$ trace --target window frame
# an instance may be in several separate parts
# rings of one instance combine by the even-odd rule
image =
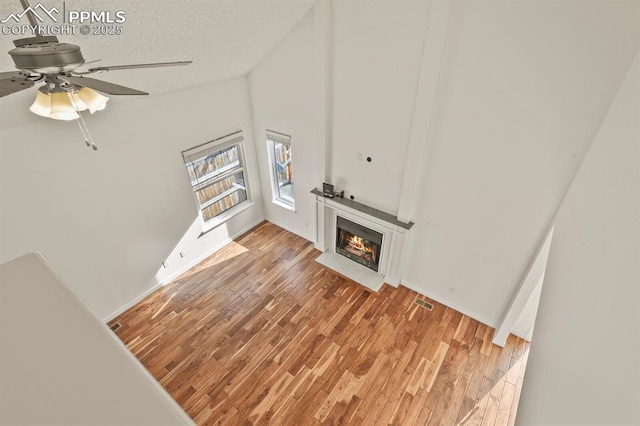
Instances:
[[[244,139],[242,131],[238,131],[182,151],[183,162],[200,221],[205,232],[217,227],[253,204],[249,186],[249,180],[244,147]],[[216,195],[202,204],[198,197],[198,192],[240,172],[243,175],[245,199],[206,220],[204,214],[205,209],[228,196],[241,190],[241,188],[228,189]],[[220,153],[234,146],[238,149],[238,165],[208,177],[200,181],[191,179],[190,166],[194,163],[210,156]]]
[[[291,166],[293,169],[293,145],[291,142],[291,136],[283,133],[270,130],[266,130],[267,153],[268,157],[270,178],[270,182],[272,198],[272,203],[284,208],[295,212],[295,194],[292,190],[292,198],[290,201],[288,198],[282,197],[276,169],[275,146],[276,143],[284,144],[289,146],[291,151]],[[293,180],[291,183],[293,190],[295,187]]]

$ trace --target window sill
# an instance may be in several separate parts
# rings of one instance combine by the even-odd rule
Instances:
[[[273,199],[272,202],[273,204],[293,212],[295,213],[296,212],[295,205],[292,205],[284,202],[277,199]]]
[[[218,217],[212,219],[206,223],[202,227],[202,231],[198,237],[200,238],[219,226],[225,223],[229,220],[237,215],[253,206],[255,204],[251,201],[245,201],[237,206],[222,214]]]

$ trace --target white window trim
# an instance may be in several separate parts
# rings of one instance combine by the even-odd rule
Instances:
[[[275,198],[271,200],[273,204],[283,208],[289,210],[293,212],[296,212],[295,204],[293,205],[290,204],[282,201],[278,198]]]
[[[203,229],[202,234],[207,232],[223,224],[233,217],[254,205],[251,196],[247,166],[244,148],[244,139],[242,131],[238,131],[231,134],[221,137],[186,150],[182,152],[185,168],[200,221]],[[205,208],[200,203],[195,192],[198,186],[190,178],[187,169],[188,165],[197,157],[208,151],[213,152],[220,151],[234,145],[238,146],[240,161],[239,167],[230,168],[228,172],[219,175],[215,180],[221,180],[239,171],[243,171],[247,199],[228,209],[207,221],[204,219],[202,210]]]
[[[280,196],[278,188],[279,184],[275,170],[274,142],[277,142],[291,145],[293,150],[291,142],[291,136],[278,132],[270,130],[266,130],[267,154],[270,177],[270,183],[272,198],[272,203],[278,206],[291,211],[296,212],[295,201],[295,193],[294,195],[294,199],[292,203]]]
[[[228,220],[253,206],[255,204],[248,198],[246,200],[229,209],[217,216],[213,218],[206,222],[205,223],[200,213],[199,215],[202,226],[202,235],[214,229],[228,221]]]

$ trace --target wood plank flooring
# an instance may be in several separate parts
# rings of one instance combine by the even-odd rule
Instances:
[[[333,424],[366,425],[510,425],[514,423],[529,347],[526,341],[510,336],[504,349],[491,343],[494,330],[434,301],[433,312],[415,304],[416,293],[403,287],[396,288],[386,285],[376,294],[313,261],[320,253],[307,241],[266,221],[111,322],[122,324],[115,332],[197,424],[259,424],[296,425]]]

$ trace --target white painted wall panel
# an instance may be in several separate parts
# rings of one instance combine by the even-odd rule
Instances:
[[[429,3],[425,1],[388,2],[384,1],[335,1],[334,8],[332,91],[331,180],[338,190],[345,190],[348,195],[354,194],[358,201],[395,215],[397,211],[417,86]],[[363,153],[363,161],[357,161],[357,152]],[[364,161],[369,156],[373,159],[371,163]]]
[[[126,425],[193,425],[192,421],[179,406],[103,322],[93,316],[60,278],[53,267],[39,255],[30,253],[0,266],[0,358],[3,366],[0,374],[0,424],[7,425]]]
[[[640,57],[638,55],[561,208],[557,220],[518,413],[518,425],[578,424],[583,425],[623,425],[640,424],[640,287],[640,125]]]
[[[309,240],[315,240],[315,197],[308,192],[315,187],[316,151],[316,104],[315,99],[316,95],[313,45],[314,29],[313,11],[310,11],[296,26],[249,74],[249,81],[254,122],[256,149],[260,166],[260,176],[264,198],[264,208],[267,219],[280,226]],[[291,135],[295,200],[295,212],[272,203],[271,177],[267,152],[266,133],[267,129]]]

